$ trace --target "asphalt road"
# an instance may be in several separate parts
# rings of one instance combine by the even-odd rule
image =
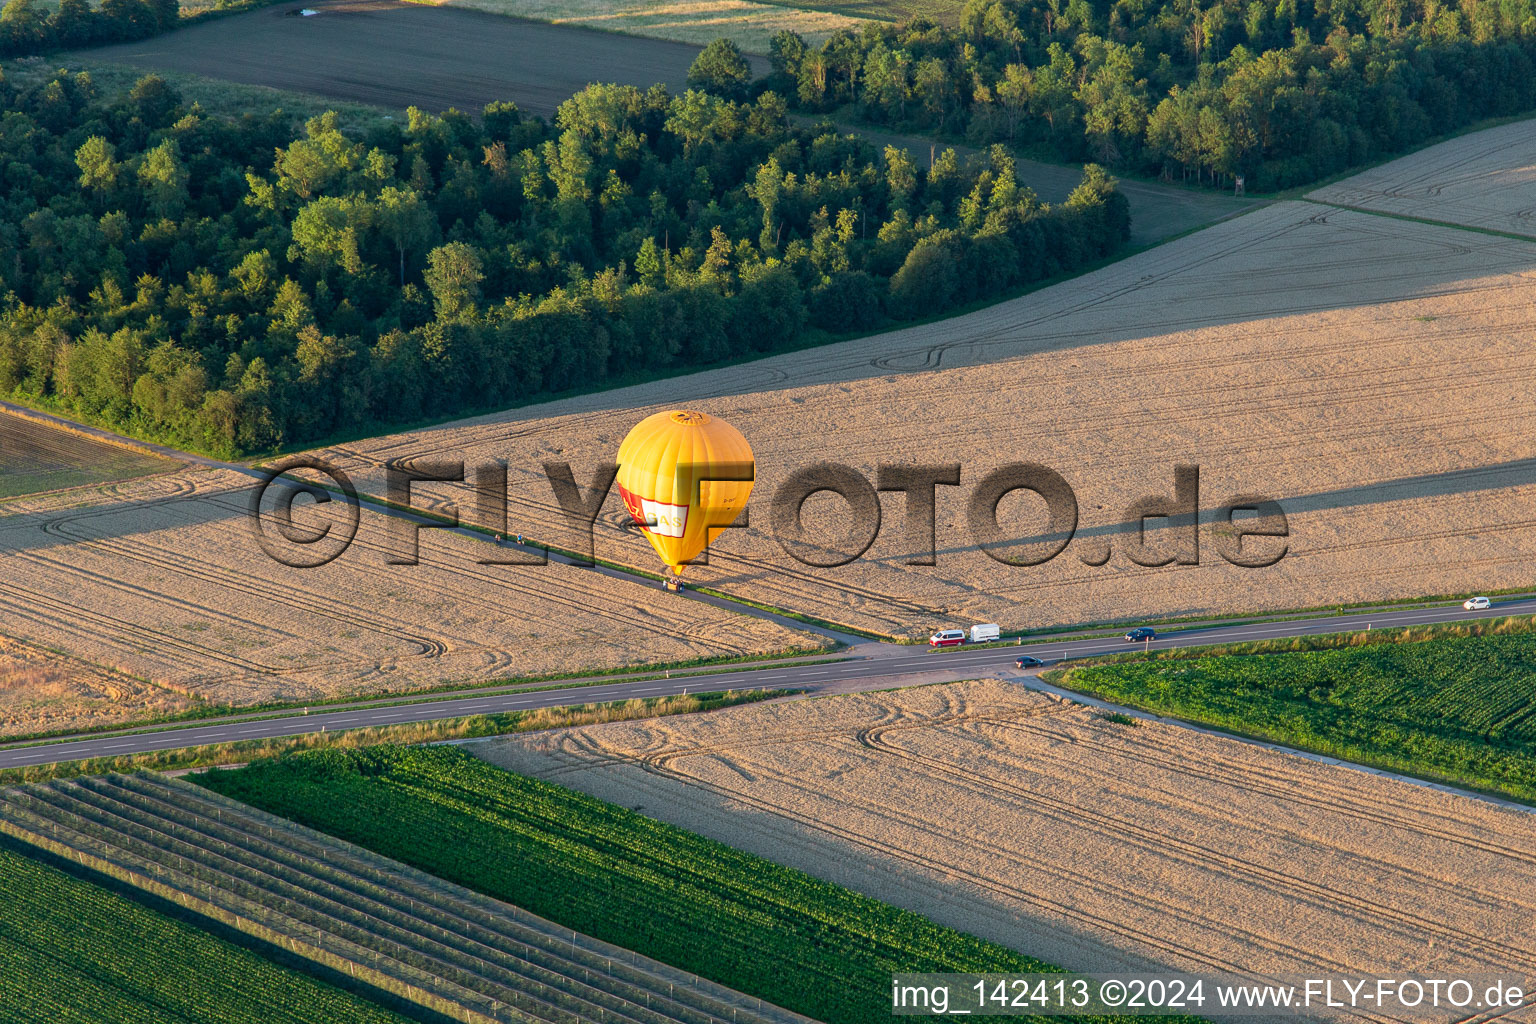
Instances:
[[[1013,662],[1023,652],[1047,662],[1136,649],[1117,637],[1042,641],[1024,645],[936,650],[863,639],[720,598],[688,592],[675,599],[703,602],[843,640],[852,651],[790,666],[767,663],[755,670],[697,671],[665,678],[597,679],[590,685],[539,691],[470,692],[461,697],[432,696],[422,700],[257,718],[235,714],[205,724],[114,732],[38,743],[0,744],[0,770],[91,758],[119,756],[201,745],[434,720],[478,714],[728,689],[777,688],[801,690],[812,696],[997,675],[1028,679],[1039,671],[1015,669]],[[1392,610],[1378,609],[1352,614],[1177,629],[1142,648],[1163,649],[1354,631],[1369,627],[1390,628],[1536,613],[1536,596],[1520,596],[1494,602],[1488,610],[1467,611],[1458,605]],[[142,442],[0,401],[0,411],[76,432],[84,436],[209,467],[227,469],[262,480],[265,474],[255,468]],[[359,504],[370,512],[425,523],[433,520],[362,497]],[[633,579],[632,573],[595,565],[588,571]],[[454,531],[489,541],[485,536],[462,528]],[[551,551],[551,561],[571,561]]]
[[[277,717],[91,737],[43,744],[0,746],[0,769],[156,751],[198,745],[434,720],[477,714],[735,688],[789,688],[824,694],[999,675],[1005,678],[1031,677],[1037,670],[1016,670],[1012,662],[1023,651],[1051,663],[1061,659],[1136,649],[1119,638],[1045,641],[1026,645],[932,651],[925,647],[856,641],[846,660],[761,668],[753,671],[700,672],[672,678],[619,681],[555,690],[514,692]],[[1375,627],[1390,628],[1536,613],[1536,597],[1496,602],[1484,611],[1465,611],[1459,606],[1410,609],[1181,630],[1142,646],[1154,650],[1219,643],[1305,636]]]

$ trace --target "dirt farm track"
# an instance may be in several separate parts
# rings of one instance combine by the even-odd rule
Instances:
[[[475,11],[378,0],[343,0],[312,5],[322,13],[314,17],[290,16],[300,5],[285,4],[214,21],[149,40],[84,51],[73,56],[83,60],[122,63],[153,70],[170,70],[396,108],[414,105],[433,112],[453,107],[475,113],[489,101],[513,99],[523,110],[546,115],[594,79],[644,87],[659,82],[680,90],[699,48],[688,44],[522,20]]]

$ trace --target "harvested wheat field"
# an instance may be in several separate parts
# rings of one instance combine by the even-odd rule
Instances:
[[[396,547],[381,515],[363,511],[355,542],[340,558],[320,568],[292,569],[267,557],[257,546],[246,514],[252,480],[231,470],[192,470],[110,487],[0,503],[0,621],[10,638],[66,653],[195,698],[233,705],[406,691],[436,686],[819,646],[825,641],[765,622],[671,597],[651,587],[568,566],[516,567],[478,565],[493,546],[439,531],[423,531],[419,566],[387,564]],[[321,510],[302,501],[294,507],[294,527],[307,531],[340,506],[338,501]],[[22,693],[7,698],[14,708],[35,697]],[[17,720],[16,731],[36,731],[36,725]],[[90,713],[83,696],[73,714]]]
[[[729,843],[1076,970],[1210,970],[1243,974],[1516,971],[1536,970],[1536,942],[1528,925],[1536,904],[1536,815],[1160,724],[1118,725],[1092,709],[995,680],[757,705],[707,714],[491,739],[468,748],[495,764],[551,780]]]
[[[461,7],[560,24],[579,25],[608,31],[704,45],[719,37],[730,38],[749,53],[767,54],[771,37],[779,31],[794,31],[816,44],[839,30],[858,32],[869,19],[750,0],[623,0],[614,3],[607,0],[416,0],[440,6]]]
[[[185,695],[40,647],[0,635],[0,737],[105,727],[137,719],[160,717],[188,710],[196,703]]]
[[[1536,119],[1527,119],[1435,145],[1310,193],[1307,198],[1322,202],[1499,231],[1536,238]]]
[[[833,346],[328,449],[367,491],[382,493],[385,461],[414,457],[509,461],[515,529],[573,546],[539,466],[546,460],[570,461],[584,484],[640,418],[660,408],[698,407],[738,426],[755,449],[758,479],[749,507],[752,527],[727,531],[692,577],[722,591],[878,632],[912,638],[953,623],[996,622],[1012,627],[1295,608],[1531,586],[1536,548],[1536,392],[1529,384],[1536,371],[1536,243],[1294,202],[1266,207],[1062,284],[967,315]],[[824,459],[847,463],[873,482],[878,463],[962,463],[960,487],[938,487],[935,566],[911,566],[927,538],[907,538],[904,495],[885,493],[879,536],[859,560],[838,568],[810,568],[787,555],[770,529],[769,500],[789,474]],[[1060,473],[1074,490],[1079,516],[1070,545],[1042,566],[1004,565],[977,547],[965,503],[986,473],[1012,462],[1037,462]],[[1142,565],[1131,561],[1136,530],[1128,511],[1142,495],[1173,497],[1176,464],[1200,467],[1199,564]],[[1239,568],[1221,557],[1223,505],[1239,495],[1277,499],[1288,518],[1289,538],[1245,540],[1244,557],[1285,555],[1269,568]],[[657,561],[613,493],[598,524],[598,555],[651,568]],[[1053,540],[1043,502],[1022,491],[1002,500],[998,515],[1004,538]],[[804,510],[815,536],[842,548],[847,504],[821,493]],[[1142,563],[1181,553],[1166,520],[1150,519]]]

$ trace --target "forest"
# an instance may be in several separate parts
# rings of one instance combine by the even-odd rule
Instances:
[[[85,72],[0,83],[0,394],[168,443],[228,456],[257,453],[692,369],[948,311],[1092,265],[1129,238],[1128,210],[1110,171],[1265,191],[1305,184],[1474,122],[1536,106],[1536,0],[1168,0],[968,0],[953,29],[918,20],[835,34],[817,47],[787,32],[773,38],[770,76],[754,82],[738,50],[721,40],[700,55],[685,92],[595,84],[567,101],[551,120],[524,116],[512,103],[343,126],[334,113],[302,123],[280,112],[214,117],[153,75],[122,94],[101,95]],[[8,0],[0,14],[0,44],[13,50],[155,33],[175,20],[164,0],[63,1],[46,16],[33,0]],[[987,151],[965,161],[948,149],[928,161],[788,116],[793,108],[965,140]],[[1017,175],[1014,151],[1086,165],[1082,183],[1065,203],[1044,205]]]
[[[123,95],[100,97],[88,74],[62,72],[25,88],[0,84],[0,393],[138,435],[229,456],[530,400],[538,396],[702,366],[895,320],[924,317],[1087,265],[1119,248],[1129,236],[1127,204],[1103,170],[1091,165],[1067,202],[1047,207],[1020,181],[1004,147],[965,162],[946,150],[928,167],[830,128],[792,128],[777,94],[739,101],[705,91],[594,85],[563,103],[552,122],[523,116],[512,103],[493,103],[478,116],[419,112],[345,131],[334,113],[297,125],[280,112],[214,118],[151,75]]]
[[[1536,0],[1012,0],[968,0],[954,29],[918,19],[899,26],[873,22],[859,34],[838,33],[816,48],[789,32],[773,38],[773,74],[764,82],[806,112],[846,110],[871,123],[965,138],[976,145],[1005,142],[1045,159],[1098,162],[1115,171],[1228,186],[1241,174],[1249,191],[1270,191],[1302,185],[1405,149],[1482,119],[1517,114],[1536,107]]]
[[[147,38],[203,18],[238,12],[262,5],[270,0],[218,0],[212,7],[193,15],[184,15],[177,0],[101,0],[98,5],[89,0],[57,0],[56,4],[30,0],[6,0],[0,11],[0,56],[30,55],[65,49]]]

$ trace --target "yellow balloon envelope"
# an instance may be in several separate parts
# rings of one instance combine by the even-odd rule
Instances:
[[[625,505],[663,562],[680,575],[685,564],[699,555],[709,543],[710,531],[727,527],[745,506],[756,473],[751,449],[744,437],[732,425],[700,411],[675,410],[654,414],[641,421],[628,433],[618,452],[618,487]]]

